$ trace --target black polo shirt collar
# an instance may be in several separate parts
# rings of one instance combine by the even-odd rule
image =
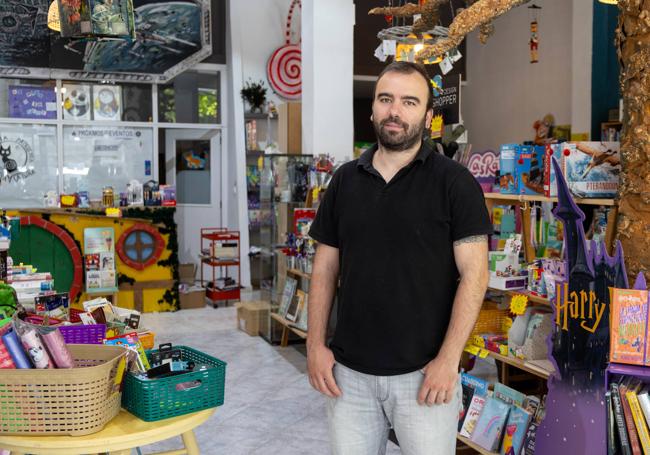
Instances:
[[[374,154],[378,149],[378,144],[376,143],[369,148],[360,156],[358,161],[357,166],[365,170],[374,174],[377,173],[372,164]],[[427,141],[423,139],[420,149],[418,153],[414,159],[409,165],[411,165],[416,162],[424,163],[433,151],[431,147]]]

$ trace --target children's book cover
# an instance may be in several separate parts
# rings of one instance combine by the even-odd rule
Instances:
[[[482,447],[490,451],[496,451],[499,445],[511,406],[495,397],[489,397],[486,402],[472,434],[471,440]]]
[[[506,403],[511,404],[522,407],[526,399],[526,395],[501,383],[495,383],[494,388],[494,396],[500,400]]]
[[[471,375],[464,372],[461,375],[461,384],[468,385],[476,392],[480,395],[484,396],[488,396],[488,382],[485,380]]]
[[[610,359],[613,362],[640,365],[644,365],[647,316],[648,312],[648,290],[622,289],[613,288],[611,308],[612,320],[610,331]]]
[[[516,172],[516,156],[517,144],[504,144],[500,146],[499,169],[499,185],[500,193],[505,194],[516,194],[517,190],[515,178]]]
[[[469,385],[462,383],[462,392],[461,409],[459,414],[458,423],[458,432],[462,429],[463,424],[473,396],[475,392],[473,388]]]
[[[122,346],[134,352],[135,354],[135,359],[139,370],[144,372],[150,369],[150,364],[136,332],[131,332],[104,340],[104,345],[111,345]]]
[[[487,397],[481,396],[475,393],[472,398],[468,409],[466,413],[462,427],[460,431],[461,436],[467,437],[469,438],[472,434],[479,418],[486,401]]]
[[[488,390],[488,382],[463,372],[461,374],[462,398],[462,408],[459,416],[458,427],[458,431],[461,430],[470,405],[475,394],[481,396],[487,396]]]
[[[570,189],[575,196],[583,198],[612,198],[616,196],[619,183],[619,176],[621,171],[620,142],[576,142],[574,148],[567,149],[569,153],[563,152],[565,156],[565,176]]]
[[[505,428],[503,441],[500,453],[502,455],[519,455],[521,451],[531,417],[530,413],[523,409],[515,406],[511,408]]]

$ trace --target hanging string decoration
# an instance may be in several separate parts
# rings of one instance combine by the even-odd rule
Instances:
[[[538,63],[538,48],[539,44],[538,25],[538,13],[542,8],[535,4],[528,7],[531,18],[530,27],[531,36],[529,41],[530,53],[530,63]]]
[[[267,77],[270,85],[275,92],[280,96],[287,99],[293,100],[301,98],[302,91],[301,76],[301,49],[300,44],[293,44],[291,41],[291,29],[294,11],[296,6],[301,7],[301,0],[293,0],[290,7],[286,24],[285,35],[285,44],[276,50],[271,56],[267,64]]]

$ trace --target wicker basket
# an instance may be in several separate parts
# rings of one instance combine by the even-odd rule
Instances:
[[[18,434],[49,435],[62,434],[75,436],[94,433],[100,430],[119,413],[122,394],[114,389],[119,389],[119,370],[124,367],[125,349],[117,346],[89,345],[68,345],[77,365],[74,369],[4,369],[0,374],[0,434]]]
[[[505,334],[504,327],[504,320],[509,317],[509,310],[505,309],[498,309],[496,304],[493,302],[486,302],[481,309],[477,322],[470,336],[470,341],[474,335],[489,334]]]

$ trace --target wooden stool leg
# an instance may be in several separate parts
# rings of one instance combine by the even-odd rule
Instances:
[[[181,435],[183,440],[184,445],[188,455],[200,455],[200,450],[193,431],[191,430],[186,432]]]
[[[289,329],[285,326],[284,325],[282,332],[280,347],[286,347],[288,346],[289,336]]]

